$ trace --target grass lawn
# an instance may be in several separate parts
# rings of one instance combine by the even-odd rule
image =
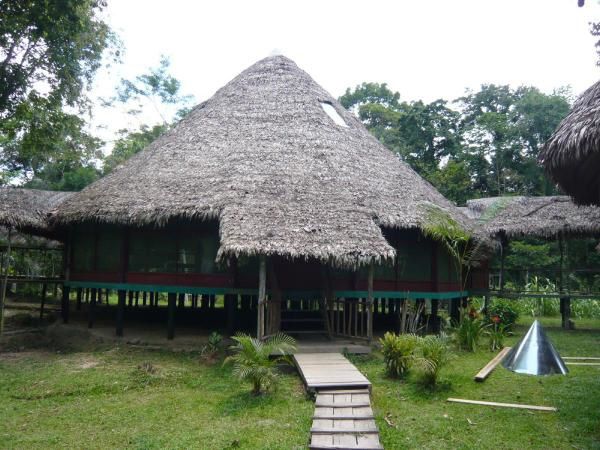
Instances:
[[[122,346],[70,350],[28,349],[15,353],[0,353],[0,448],[116,448],[297,449],[306,448],[314,405],[305,395],[298,376],[292,372],[282,374],[280,388],[270,396],[252,397],[248,387],[234,379],[228,366],[201,364],[196,354],[148,350]],[[400,381],[386,378],[380,354],[351,358],[373,383],[373,404],[383,444],[388,449],[417,448],[515,448],[600,448],[600,367],[572,367],[569,376],[533,377],[513,374],[500,367],[483,383],[475,383],[471,378],[494,355],[483,350],[476,353],[459,353],[444,371],[440,387],[435,392],[420,388],[412,380]],[[579,328],[592,327],[593,331],[562,332],[557,319],[545,319],[543,323],[560,353],[565,356],[600,356],[600,321],[577,321]],[[495,401],[557,406],[559,413],[537,412],[445,403],[448,396]],[[512,344],[527,328],[524,322],[507,344]],[[391,427],[384,418],[387,414]]]
[[[384,447],[392,449],[410,448],[449,449],[467,448],[538,449],[581,449],[600,448],[600,367],[569,366],[570,372],[567,376],[533,377],[510,372],[499,366],[484,383],[475,383],[472,378],[494,355],[488,351],[482,350],[475,353],[460,352],[443,372],[441,385],[434,391],[419,388],[410,378],[407,382],[389,379],[384,375],[379,355],[363,358],[353,357],[354,362],[373,383],[374,408]],[[562,356],[600,356],[600,320],[577,320],[578,328],[593,327],[593,330],[561,331],[559,317],[541,320],[548,334]],[[477,400],[555,406],[560,410],[556,413],[446,403],[448,396]],[[508,339],[507,346],[515,343],[526,331],[532,319],[525,319],[516,330],[515,336]],[[387,415],[395,427],[390,426],[383,418]]]

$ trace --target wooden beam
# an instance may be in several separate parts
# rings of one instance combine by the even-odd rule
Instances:
[[[562,357],[563,360],[596,360],[600,361],[600,357]]]
[[[264,336],[265,328],[265,312],[264,307],[266,299],[266,259],[265,255],[260,255],[259,266],[259,282],[258,305],[257,330],[257,338],[261,340]]]
[[[477,381],[484,381],[501,361],[504,357],[510,350],[510,347],[505,347],[489,362],[475,375],[474,380]]]
[[[540,411],[545,411],[556,412],[558,408],[552,407],[521,404],[504,403],[481,401],[472,400],[453,398],[448,398],[447,400],[448,402],[468,404],[488,406],[497,407],[512,408],[533,410]]]
[[[600,363],[588,362],[571,362],[567,361],[566,363],[567,365],[580,366],[600,366]]]

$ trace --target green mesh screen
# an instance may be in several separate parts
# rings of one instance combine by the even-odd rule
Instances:
[[[390,263],[383,264],[374,266],[374,278],[380,280],[396,280],[396,269],[394,264],[390,262]]]
[[[402,242],[397,250],[400,276],[398,277],[404,280],[425,281],[431,279],[431,251],[429,245],[421,243],[416,243]]]
[[[73,258],[72,265],[74,272],[91,272],[94,268],[95,235],[92,231],[80,230],[82,231],[75,231],[72,238],[72,243],[73,251],[72,256]]]
[[[116,230],[99,230],[97,237],[97,244],[96,267],[97,271],[112,272],[116,272],[120,270],[120,260],[122,240],[122,231],[114,229]]]
[[[218,272],[215,261],[219,244],[217,236],[206,236],[189,234],[179,235],[176,231],[152,232],[137,231],[131,233],[130,239],[129,270],[133,272],[192,273],[214,273]]]
[[[458,276],[455,265],[452,259],[445,248],[438,246],[437,254],[438,262],[438,280],[444,282],[451,282],[458,281]]]

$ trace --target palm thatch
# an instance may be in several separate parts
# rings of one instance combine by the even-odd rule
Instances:
[[[579,204],[593,204],[600,205],[600,82],[596,82],[580,96],[567,116],[559,125],[542,150],[539,157],[540,161],[545,167],[547,174],[568,194]]]
[[[220,258],[230,255],[275,254],[291,257],[314,258],[340,265],[355,265],[394,257],[396,252],[383,236],[381,227],[404,228],[421,228],[426,217],[425,205],[437,205],[466,227],[469,221],[451,203],[400,159],[376,140],[359,121],[292,61],[282,56],[273,56],[260,61],[243,72],[216,93],[212,98],[196,107],[175,127],[114,171],[66,201],[55,216],[59,225],[88,221],[118,224],[160,226],[176,218],[201,220],[218,219],[220,226]],[[324,110],[322,103],[330,104],[348,126],[336,124]]]
[[[0,190],[0,226],[10,227],[26,233],[48,237],[52,237],[55,234],[49,225],[48,218],[51,213],[63,202],[73,194],[72,192],[47,191],[41,190],[9,187],[2,187]]]
[[[467,201],[468,215],[480,222],[480,232],[491,237],[497,237],[503,235],[509,238],[531,237],[548,238],[555,238],[561,234],[567,236],[592,236],[600,233],[600,207],[592,206],[577,206],[568,196],[554,196],[528,197],[519,196],[515,197],[497,197],[472,200]]]

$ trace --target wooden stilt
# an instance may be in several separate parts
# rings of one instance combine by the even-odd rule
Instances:
[[[265,313],[266,291],[266,257],[263,255],[260,256],[259,270],[258,307],[257,330],[257,338],[261,340],[264,336],[265,326]]]
[[[174,293],[168,293],[168,308],[167,337],[170,341],[174,338],[175,332],[175,314],[177,295]]]
[[[226,294],[225,297],[226,318],[226,322],[227,334],[232,335],[235,333],[236,325],[236,319],[235,315],[237,308],[238,296],[234,294]]]
[[[373,337],[373,287],[374,269],[374,265],[372,262],[369,266],[368,273],[367,288],[368,286],[367,311],[367,338],[370,342]]]
[[[10,268],[11,242],[11,238],[12,228],[8,226],[8,237],[7,248],[5,254],[5,261],[3,265],[4,272],[2,275],[2,281],[0,289],[0,335],[2,335],[4,330],[4,311],[6,298],[6,294],[8,281],[8,276]]]
[[[139,291],[135,291],[135,307],[137,308],[139,305]]]
[[[449,302],[449,313],[451,320],[454,324],[457,324],[460,320],[460,299],[450,299]]]
[[[124,321],[124,314],[126,298],[126,291],[122,290],[118,290],[118,303],[117,307],[116,326],[116,335],[120,337],[124,336],[123,335]]]
[[[128,305],[130,308],[133,307],[133,303],[134,293],[133,291],[129,291],[128,294]]]
[[[150,292],[149,297],[149,302],[152,307],[156,306],[154,300],[155,295],[154,292]]]
[[[97,297],[97,290],[96,288],[92,288],[91,293],[91,297],[88,312],[88,328],[93,328],[94,323],[95,319],[95,313]]]
[[[181,294],[181,292],[178,296],[178,308],[182,309],[183,307],[184,309],[185,301],[185,294]]]
[[[438,314],[439,310],[439,300],[437,299],[432,299],[431,302],[431,312],[430,316],[431,330],[435,333],[439,333],[440,329],[440,319]]]
[[[69,312],[70,302],[69,297],[70,291],[70,287],[68,286],[63,285],[62,289],[61,312],[62,317],[63,321],[65,324],[69,323],[69,319],[70,311]]]
[[[144,291],[142,297],[142,305],[145,307],[147,304],[147,292]]]
[[[106,289],[105,291],[106,297],[106,305],[108,306],[110,303],[110,289]]]
[[[41,295],[40,314],[40,320],[43,319],[44,314],[44,310],[47,292],[47,284],[43,282],[41,289]]]
[[[209,307],[209,295],[205,294],[203,294],[201,300],[201,309],[203,310],[207,310]]]
[[[77,288],[76,293],[76,310],[80,312],[81,308],[83,292],[82,288]]]

